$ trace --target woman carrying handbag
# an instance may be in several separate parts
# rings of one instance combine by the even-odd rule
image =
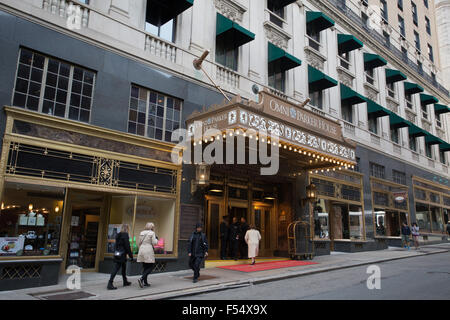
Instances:
[[[138,263],[143,263],[143,273],[141,277],[138,281],[140,287],[142,288],[151,286],[147,281],[148,276],[152,271],[155,264],[155,258],[153,246],[158,244],[158,240],[154,231],[154,224],[150,222],[145,225],[145,230],[140,233],[140,237],[139,250],[137,260]]]
[[[117,234],[115,240],[114,264],[114,268],[111,274],[107,287],[108,290],[113,290],[117,289],[113,284],[114,279],[119,270],[122,269],[123,287],[131,285],[131,282],[128,282],[126,275],[126,268],[127,254],[132,262],[133,260],[133,255],[130,247],[129,238],[128,231],[129,233],[129,228],[127,224],[123,224],[121,228],[120,233]]]

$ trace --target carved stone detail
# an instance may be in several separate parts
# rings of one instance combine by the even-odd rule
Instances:
[[[339,81],[340,81],[345,85],[352,88],[353,86],[353,79],[356,77],[347,70],[343,68],[338,66],[337,68],[338,76]]]
[[[306,46],[304,50],[305,50],[305,54],[308,64],[317,69],[324,71],[324,64],[326,60],[326,59],[315,50],[310,47]]]
[[[288,46],[288,42],[291,38],[291,36],[281,30],[274,25],[273,23],[266,21],[264,24],[264,26],[266,37],[270,42],[279,47],[285,50],[287,50]]]
[[[416,113],[411,110],[410,110],[407,108],[405,108],[405,112],[407,120],[415,124],[416,122],[417,117]]]
[[[242,22],[243,18],[243,14],[247,11],[247,8],[246,8],[241,5],[236,1],[232,0],[214,0],[214,3],[216,8],[219,12],[220,13],[229,19],[234,21],[241,22]]]
[[[398,114],[399,106],[399,102],[392,98],[388,96],[386,98],[386,102],[388,109]]]
[[[377,101],[378,94],[379,92],[376,88],[372,86],[367,83],[364,84],[365,92],[366,97],[373,101]]]

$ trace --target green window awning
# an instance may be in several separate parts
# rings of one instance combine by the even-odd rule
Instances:
[[[270,1],[273,5],[274,9],[280,9],[285,7],[292,3],[296,2],[296,0],[267,0]]]
[[[407,120],[401,117],[395,113],[393,112],[391,112],[389,116],[390,123],[390,127],[394,129],[409,127],[411,123]]]
[[[420,98],[421,102],[422,105],[426,105],[436,103],[440,102],[439,101],[438,99],[431,95],[425,94],[420,94]]]
[[[327,89],[332,87],[337,86],[338,82],[332,78],[315,68],[308,65],[308,76],[309,88],[310,92],[313,92]]]
[[[347,101],[352,105],[362,103],[367,101],[365,97],[358,93],[353,90],[347,86],[340,84],[341,100],[342,101]]]
[[[446,142],[444,141],[438,137],[433,135],[429,133],[425,136],[425,143],[430,145],[443,144]]]
[[[418,137],[423,136],[427,136],[428,134],[429,133],[417,126],[412,123],[409,123],[409,128],[408,128],[410,136],[415,138]]]
[[[404,82],[404,85],[405,93],[410,94],[415,94],[420,93],[424,91],[424,88],[417,84],[409,82]]]
[[[301,60],[293,56],[282,49],[276,46],[269,42],[268,45],[268,53],[269,69],[274,67],[274,70],[278,70],[283,72],[291,69],[301,65]]]
[[[406,80],[407,78],[403,73],[397,70],[391,69],[386,69],[386,83],[392,83],[400,81]]]
[[[218,13],[217,12],[216,29],[216,38],[223,39],[233,47],[236,48],[255,39],[255,34],[242,27],[238,24]]]
[[[439,147],[441,151],[446,152],[450,151],[450,144],[446,142],[442,143],[441,143]]]
[[[448,106],[440,104],[436,104],[434,105],[435,113],[435,114],[439,115],[445,113],[450,112],[450,108]]]
[[[363,43],[355,37],[352,35],[342,34],[338,34],[338,48],[339,54],[340,54],[352,51],[363,47]]]
[[[365,70],[367,70],[383,66],[387,65],[387,61],[383,58],[380,56],[376,54],[364,53],[364,66]]]
[[[330,18],[323,13],[322,12],[308,11],[306,13],[306,21],[308,25],[312,26],[315,30],[320,31],[324,30],[331,27],[335,25],[335,22]]]
[[[156,26],[161,26],[177,16],[192,6],[195,0],[147,0],[146,21]]]
[[[377,103],[369,99],[367,99],[367,110],[368,114],[371,114],[378,118],[378,117],[382,117],[387,116],[391,114],[391,111],[390,111]]]

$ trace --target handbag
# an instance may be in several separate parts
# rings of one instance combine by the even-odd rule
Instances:
[[[123,250],[118,250],[117,248],[118,244],[116,240],[116,250],[114,252],[114,257],[117,258],[121,258],[125,253],[126,252],[122,249]]]

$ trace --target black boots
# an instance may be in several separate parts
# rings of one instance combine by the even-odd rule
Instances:
[[[114,287],[114,286],[112,281],[109,281],[107,287],[108,290],[115,290],[118,288]]]
[[[127,281],[126,277],[124,280],[123,278],[123,285],[124,287],[129,286],[133,283]]]

